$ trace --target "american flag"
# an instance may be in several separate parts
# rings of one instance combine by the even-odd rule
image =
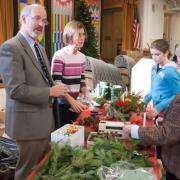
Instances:
[[[141,41],[140,32],[140,27],[139,18],[137,14],[134,16],[133,29],[133,35],[134,39],[133,37],[134,42],[133,46],[135,49],[139,49],[140,47],[140,39]]]

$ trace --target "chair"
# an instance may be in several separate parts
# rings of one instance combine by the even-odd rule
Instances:
[[[93,87],[95,88],[97,84],[101,81],[105,81],[111,83],[113,85],[120,85],[122,88],[122,90],[125,90],[126,88],[125,84],[122,79],[121,75],[118,68],[112,64],[107,63],[101,60],[90,57],[87,56],[86,59],[86,72],[87,70],[92,72]]]
[[[119,55],[115,57],[114,64],[119,70],[122,76],[122,78],[128,88],[130,88],[131,71],[132,68],[135,64],[136,63],[134,59],[126,55]]]

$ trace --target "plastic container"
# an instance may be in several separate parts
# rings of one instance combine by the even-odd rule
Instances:
[[[75,146],[84,146],[84,126],[75,125],[69,124],[67,124],[62,127],[51,133],[51,141],[56,142],[60,145],[62,146],[63,145],[67,143],[68,143],[72,146],[74,147]],[[76,129],[77,127],[77,131],[73,133],[67,133],[67,130],[73,126],[75,126]]]

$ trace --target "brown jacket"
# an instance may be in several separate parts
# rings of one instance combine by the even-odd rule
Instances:
[[[141,141],[145,144],[150,145],[161,145],[162,149],[161,153],[162,159],[162,161],[167,171],[171,173],[180,179],[180,93],[179,93],[169,107],[165,114],[164,119],[162,126],[156,127],[147,128],[141,127],[139,129],[139,137]]]

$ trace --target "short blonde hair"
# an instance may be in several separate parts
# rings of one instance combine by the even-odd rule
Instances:
[[[68,23],[66,25],[64,29],[63,36],[63,42],[66,44],[70,44],[68,43],[72,42],[74,35],[76,35],[79,31],[80,29],[84,29],[86,40],[87,38],[87,33],[85,28],[83,24],[80,22],[73,20]]]
[[[180,44],[176,47],[175,51],[175,55],[179,57],[180,57]]]

